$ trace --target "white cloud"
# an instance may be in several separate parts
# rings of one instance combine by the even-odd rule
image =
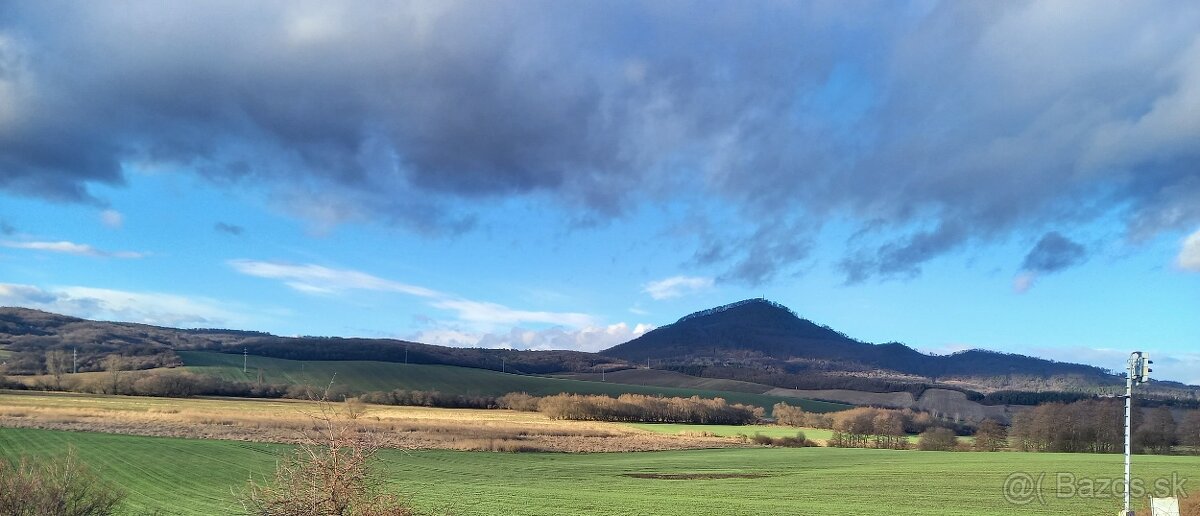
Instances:
[[[298,265],[248,260],[230,260],[229,265],[242,274],[264,278],[282,280],[288,286],[296,290],[307,293],[331,293],[348,290],[363,290],[395,292],[426,298],[443,297],[441,293],[426,288],[388,280],[358,271],[346,269],[334,269],[312,264]]]
[[[1198,230],[1186,238],[1183,243],[1179,254],[1176,261],[1177,266],[1184,270],[1194,272],[1200,272],[1200,230]]]
[[[124,222],[124,216],[119,211],[108,209],[101,212],[100,217],[102,223],[106,226],[113,229],[118,229],[122,227]]]
[[[400,293],[426,299],[431,307],[456,313],[458,322],[470,324],[473,329],[481,331],[491,330],[499,326],[512,326],[526,323],[558,325],[574,328],[590,327],[598,323],[593,316],[584,313],[518,310],[496,303],[467,299],[423,287],[381,278],[364,272],[347,269],[334,269],[312,264],[297,265],[247,260],[231,260],[228,264],[242,274],[258,277],[279,280],[292,289],[309,294],[334,294],[350,290],[362,290]],[[462,335],[452,335],[451,340],[462,340]]]
[[[465,299],[454,299],[448,298],[431,302],[433,307],[457,312],[459,320],[490,326],[512,325],[523,323],[539,323],[561,325],[572,327],[582,327],[595,324],[594,318],[588,314],[569,312],[555,312],[518,310],[494,303],[474,301]]]
[[[711,288],[714,280],[710,277],[675,276],[670,278],[649,282],[643,286],[643,292],[649,294],[653,299],[658,300],[673,298],[697,292],[704,289]]]
[[[43,251],[86,256],[133,259],[145,257],[145,253],[126,251],[111,252],[99,249],[87,244],[82,244],[66,241],[51,242],[47,241],[28,241],[24,242],[12,241],[3,241],[0,245],[11,248]]]
[[[154,292],[136,292],[75,286],[52,288],[42,288],[30,285],[10,284],[0,284],[0,305],[32,308],[89,319],[112,320],[176,327],[227,327],[231,325],[244,326],[248,322],[243,314],[228,310],[228,303],[206,298],[197,298]]]
[[[434,344],[464,347],[543,350],[571,350],[595,352],[629,341],[653,329],[653,325],[639,324],[632,327],[625,322],[604,326],[590,326],[573,330],[559,327],[537,330],[515,327],[506,332],[471,332],[449,327],[438,327],[425,330],[409,337],[413,340]]]

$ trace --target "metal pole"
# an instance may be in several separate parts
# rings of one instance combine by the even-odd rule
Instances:
[[[248,351],[245,347],[244,350],[244,357],[243,372],[245,375],[248,371]]]
[[[1124,466],[1124,510],[1126,515],[1131,514],[1130,492],[1131,474],[1131,419],[1133,376],[1135,373],[1131,364],[1127,375],[1127,387],[1125,409],[1125,433]]]

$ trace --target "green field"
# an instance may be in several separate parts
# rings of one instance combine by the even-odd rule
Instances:
[[[798,404],[808,411],[825,412],[846,409],[847,405],[742,392],[632,385],[607,382],[587,381],[503,373],[489,370],[439,365],[423,365],[368,361],[297,361],[253,356],[249,357],[248,373],[242,373],[243,359],[242,355],[205,352],[178,352],[187,370],[237,381],[256,381],[260,367],[266,383],[326,386],[333,377],[335,383],[353,391],[384,391],[396,389],[417,390],[434,390],[448,394],[499,396],[511,392],[524,392],[540,396],[564,393],[618,395],[624,393],[686,397],[697,396],[708,398],[721,397],[730,402],[761,406],[769,411],[774,404],[782,401],[794,405]]]
[[[426,511],[459,515],[599,515],[616,514],[697,515],[821,515],[896,516],[937,514],[955,516],[1024,515],[1091,515],[1116,513],[1120,501],[1111,497],[1056,498],[1055,473],[1071,473],[1079,479],[1119,478],[1122,470],[1119,455],[995,453],[953,453],[815,448],[793,449],[752,448],[692,451],[596,454],[517,454],[434,451],[381,453],[381,470],[392,490]],[[129,490],[128,508],[137,513],[159,509],[169,514],[238,514],[232,494],[252,474],[268,474],[285,447],[276,445],[38,430],[0,429],[0,456],[57,453],[74,443],[83,459],[104,477]],[[1135,473],[1145,480],[1172,477],[1200,479],[1200,457],[1138,456]],[[1009,505],[1002,496],[1006,477],[1017,471],[1045,477],[1042,500],[1023,506]],[[751,478],[670,480],[657,478],[632,478],[626,474],[694,475],[715,473],[746,475]]]

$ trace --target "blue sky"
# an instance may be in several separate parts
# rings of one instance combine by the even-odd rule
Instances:
[[[700,309],[760,295],[785,304],[804,316],[870,342],[898,341],[939,354],[978,347],[1118,368],[1134,348],[1153,353],[1163,377],[1200,384],[1200,32],[1200,8],[1190,3],[877,3],[858,10],[821,2],[785,5],[618,3],[565,5],[532,1],[488,4],[452,2],[339,6],[304,2],[203,4],[148,2],[62,6],[28,3],[0,7],[0,302],[87,317],[189,327],[231,327],[283,334],[395,337],[447,345],[600,350]]]

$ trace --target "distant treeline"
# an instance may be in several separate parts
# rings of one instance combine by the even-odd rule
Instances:
[[[699,377],[736,380],[763,384],[777,387],[804,390],[841,389],[880,393],[893,392],[908,392],[918,397],[933,385],[885,380],[883,379],[824,374],[819,372],[807,372],[803,374],[797,374],[773,371],[762,369],[704,365],[666,365],[664,369]]]
[[[765,414],[762,407],[728,403],[722,398],[706,399],[695,396],[688,398],[650,396],[635,394],[623,394],[616,398],[600,395],[558,394],[537,399],[537,411],[553,419],[601,421],[706,424],[743,425],[758,421]],[[531,407],[532,397],[508,395],[504,399],[503,408]]]
[[[235,343],[214,343],[190,347],[189,349],[241,354],[246,349],[251,355],[293,360],[313,360],[336,361],[356,360],[419,364],[448,365],[531,374],[546,374],[560,372],[593,371],[597,365],[617,362],[615,360],[591,354],[571,351],[522,351],[499,349],[444,347],[396,340],[328,337],[303,337],[295,338],[265,336],[249,338]]]
[[[967,426],[938,418],[928,412],[899,409],[861,407],[834,413],[812,413],[785,403],[778,403],[773,408],[773,414],[779,424],[790,426],[820,428],[834,430],[828,445],[835,447],[905,449],[909,447],[908,435],[925,433],[932,429],[945,429],[952,437],[956,434],[968,435],[973,430]]]
[[[1116,453],[1124,450],[1124,402],[1118,399],[1101,400],[1087,400],[1068,404],[1060,403],[1045,404],[1015,415],[1011,429],[1012,443],[1015,448],[1030,451]],[[1200,411],[1190,411],[1177,422],[1174,413],[1166,407],[1136,409],[1133,414],[1133,446],[1138,452],[1170,453],[1176,445],[1190,446],[1194,452],[1200,445]]]

